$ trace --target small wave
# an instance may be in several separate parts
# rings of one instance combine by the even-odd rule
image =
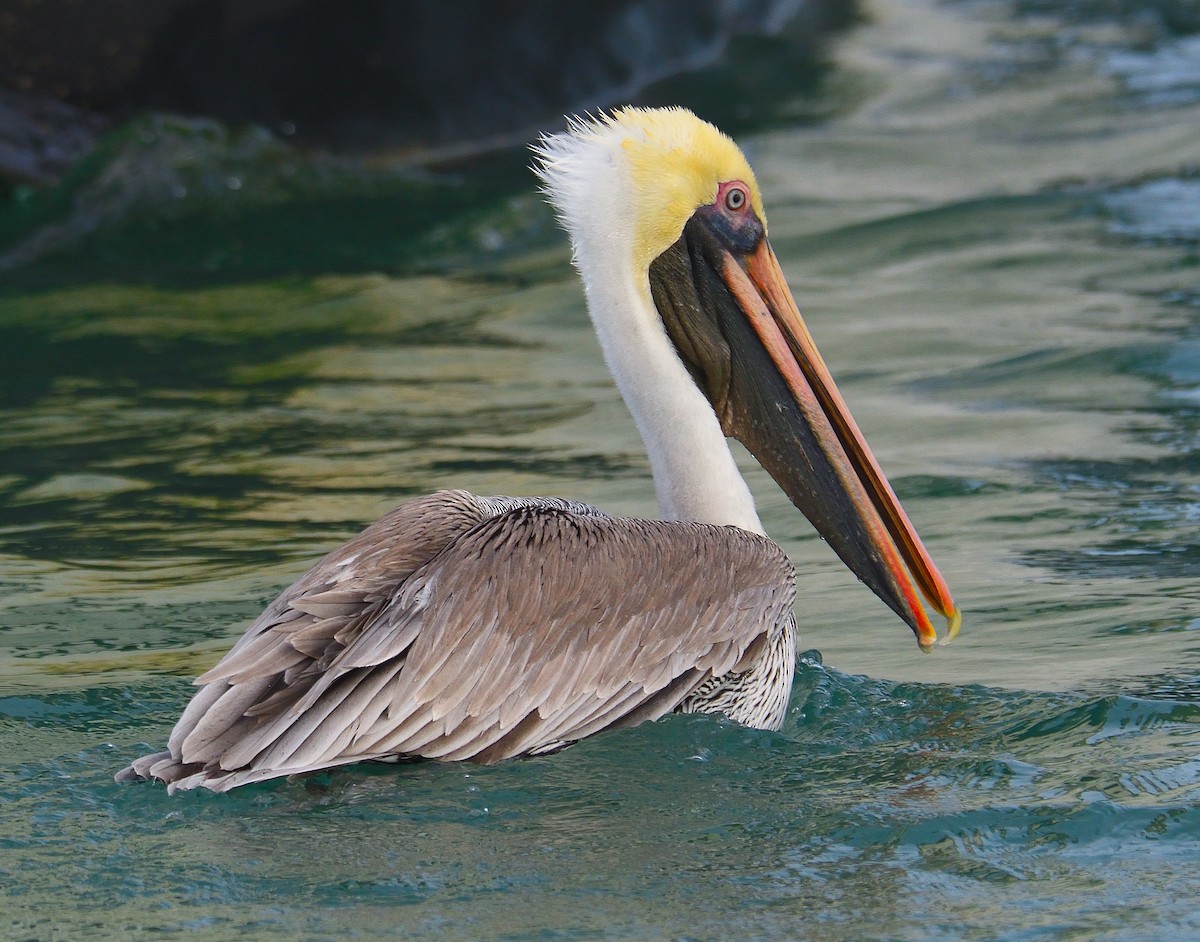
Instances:
[[[1110,53],[1105,63],[1107,71],[1121,79],[1129,91],[1153,106],[1184,105],[1200,100],[1200,36],[1190,36],[1162,42],[1149,52],[1122,50]]]
[[[1116,234],[1141,239],[1188,243],[1200,241],[1200,178],[1165,178],[1112,192],[1103,198],[1103,204],[1112,217],[1109,227]]]

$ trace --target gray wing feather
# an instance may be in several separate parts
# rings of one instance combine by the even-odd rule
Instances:
[[[782,550],[768,539],[733,528],[606,517],[583,504],[476,497],[465,492],[444,492],[403,505],[323,560],[270,605],[219,665],[198,680],[203,685],[170,736],[169,751],[137,761],[122,776],[163,776],[173,788],[203,786],[222,791],[251,781],[394,755],[489,762],[558,747],[602,729],[655,718],[675,708],[700,685],[735,668],[786,622],[794,594],[793,571]]]

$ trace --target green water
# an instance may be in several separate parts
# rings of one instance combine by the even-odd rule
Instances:
[[[1019,18],[1005,4],[882,0],[840,45],[820,98],[742,138],[765,190],[773,242],[827,361],[967,616],[960,640],[923,657],[905,627],[844,571],[764,474],[745,462],[768,528],[799,564],[804,657],[788,722],[779,734],[744,730],[713,717],[682,717],[593,739],[557,755],[489,768],[434,764],[353,769],[214,796],[115,785],[111,775],[132,757],[161,746],[198,672],[214,662],[265,602],[323,552],[404,498],[448,485],[489,493],[570,495],[619,513],[654,514],[652,485],[636,433],[602,365],[562,243],[511,153],[486,174],[435,183],[403,172],[303,161],[257,139],[152,125],[129,130],[59,194],[21,196],[0,227],[21,253],[0,286],[0,937],[36,940],[180,935],[196,939],[1200,939],[1200,208],[1200,76],[1188,71],[1195,39],[1087,16],[1053,21],[1040,4]],[[32,246],[18,233],[44,215],[51,234]],[[104,173],[114,160],[138,167],[137,186]]]

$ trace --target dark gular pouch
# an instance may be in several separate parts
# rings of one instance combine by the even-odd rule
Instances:
[[[731,259],[740,260],[755,249],[766,235],[751,225],[731,228],[718,207],[703,207],[688,221],[679,239],[650,265],[649,278],[653,300],[680,358],[712,405],[726,435],[739,439],[847,565],[898,614],[911,624],[911,617],[896,594],[883,559],[835,467],[846,460],[823,415],[808,414],[768,353],[721,274]]]
[[[731,353],[709,300],[715,286],[711,285],[711,270],[697,254],[686,227],[679,239],[651,263],[649,277],[652,299],[678,355],[701,391],[706,395],[727,434],[731,369]]]

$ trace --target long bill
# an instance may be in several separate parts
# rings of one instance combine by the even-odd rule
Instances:
[[[739,301],[768,354],[798,399],[814,399],[827,420],[842,454],[835,455],[835,465],[846,486],[847,494],[863,514],[872,537],[915,618],[918,641],[924,649],[937,639],[922,606],[912,596],[910,586],[913,581],[927,602],[947,620],[946,642],[956,636],[961,625],[961,614],[953,600],[948,587],[885,476],[840,393],[794,301],[770,244],[764,238],[756,250],[744,258],[744,270],[730,254],[722,273],[733,296]],[[877,514],[865,513],[864,495]]]
[[[842,398],[798,310],[765,234],[751,247],[732,246],[699,217],[688,224],[679,243],[652,265],[651,285],[657,307],[681,355],[711,400],[726,433],[740,439],[849,567],[912,628],[923,651],[939,640],[921,599],[947,620],[946,643],[957,635],[962,617],[949,591]]]

